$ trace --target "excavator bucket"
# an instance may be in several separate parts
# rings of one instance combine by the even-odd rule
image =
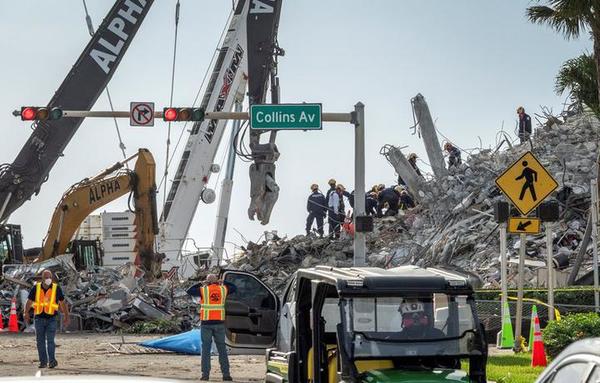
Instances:
[[[250,171],[249,171],[251,183],[250,189],[251,199],[250,206],[248,210],[248,216],[253,221],[255,217],[264,225],[269,223],[271,213],[279,195],[279,187],[275,181],[275,164],[262,163],[258,164],[255,163],[250,166]]]

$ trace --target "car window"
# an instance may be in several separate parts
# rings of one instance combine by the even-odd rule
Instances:
[[[546,381],[548,383],[583,383],[585,378],[586,378],[589,370],[589,363],[585,362],[575,362],[560,367],[551,379]]]
[[[267,288],[255,278],[249,275],[234,273],[229,273],[225,275],[225,281],[231,283],[236,286],[236,291],[228,295],[228,299],[234,300],[245,304],[252,308],[257,308],[275,310],[276,308],[276,302],[273,296]]]
[[[326,298],[324,304],[322,311],[322,316],[325,321],[325,332],[331,333],[335,333],[337,326],[340,322],[340,317],[339,298]]]
[[[285,293],[284,299],[284,303],[288,303],[293,302],[295,301],[296,285],[296,278],[293,278],[288,287]]]

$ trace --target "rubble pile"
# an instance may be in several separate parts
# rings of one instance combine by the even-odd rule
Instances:
[[[505,199],[495,185],[495,178],[527,151],[531,150],[558,182],[560,186],[554,194],[561,207],[561,220],[555,226],[554,250],[562,269],[572,263],[586,227],[587,213],[590,202],[590,181],[596,174],[596,161],[600,131],[600,121],[591,115],[581,114],[562,122],[554,121],[553,125],[539,127],[530,143],[512,146],[503,151],[487,149],[472,154],[459,167],[451,168],[446,178],[428,182],[430,192],[421,198],[421,205],[393,217],[375,218],[375,231],[367,236],[368,262],[370,266],[388,267],[404,264],[451,267],[474,275],[487,287],[498,287],[500,278],[498,226],[493,217],[493,206],[496,201]],[[297,268],[317,265],[352,266],[352,240],[348,237],[333,241],[312,236],[300,235],[289,239],[281,238],[268,239],[259,244],[250,243],[229,267],[257,273],[269,285],[279,291]],[[528,236],[527,243],[526,281],[531,286],[540,286],[536,270],[545,265],[546,253],[544,235]],[[512,263],[516,262],[519,247],[518,236],[509,236],[508,247]],[[509,286],[516,286],[516,266],[509,271]]]
[[[184,286],[167,278],[154,283],[147,283],[143,278],[143,272],[132,263],[116,268],[99,267],[91,271],[77,271],[70,254],[65,254],[37,264],[5,266],[2,285],[0,283],[0,305],[3,310],[10,305],[11,297],[16,297],[21,307],[24,307],[29,292],[41,270],[50,269],[58,280],[68,302],[71,313],[71,323],[68,330],[92,330],[98,332],[105,332],[129,328],[134,322],[163,319],[169,319],[180,322],[186,328],[197,310],[197,306],[186,292]]]

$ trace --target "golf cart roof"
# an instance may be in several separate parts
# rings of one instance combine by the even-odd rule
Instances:
[[[474,292],[466,276],[450,271],[434,268],[423,268],[416,266],[404,266],[388,269],[365,267],[340,268],[325,266],[317,266],[313,268],[298,270],[298,277],[313,280],[318,280],[336,286],[339,295],[387,295],[423,292],[427,293],[442,292],[468,294]]]

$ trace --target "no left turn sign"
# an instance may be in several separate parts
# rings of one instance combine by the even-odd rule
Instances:
[[[154,102],[130,102],[130,126],[154,126]]]

